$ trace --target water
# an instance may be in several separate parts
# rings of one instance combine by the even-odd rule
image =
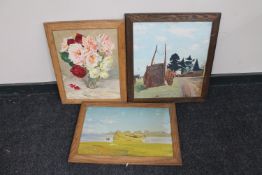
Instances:
[[[144,141],[146,143],[162,143],[171,144],[172,142],[172,138],[170,137],[146,137]]]
[[[82,134],[81,138],[81,142],[112,142],[113,140],[113,134]]]

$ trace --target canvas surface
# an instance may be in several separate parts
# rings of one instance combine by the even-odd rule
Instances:
[[[78,150],[78,154],[95,155],[120,156],[140,156],[147,157],[151,156],[172,157],[173,153],[171,131],[169,111],[169,108],[154,108],[132,107],[88,107],[87,109]]]
[[[117,29],[88,29],[86,30],[72,30],[54,31],[53,34],[55,40],[55,44],[59,60],[59,64],[61,69],[64,88],[68,99],[119,99],[120,97],[119,65],[118,60],[118,52]],[[85,56],[82,63],[78,63],[76,59],[74,64],[79,65],[85,68],[87,72],[87,75],[83,77],[78,77],[71,73],[72,65],[69,64],[62,59],[61,55],[64,51],[69,53],[68,59],[70,59],[70,47],[73,45],[80,46],[79,53]],[[82,45],[84,51],[82,52],[81,44],[80,43],[69,45],[69,49],[64,49],[64,47],[68,47],[65,41],[71,38],[75,38],[76,34],[80,34],[87,38],[92,38],[86,42],[89,42],[87,48]],[[107,36],[110,43],[110,54],[103,57],[104,53],[99,55],[98,51],[99,47],[103,44],[108,41],[98,41],[98,38],[102,35]],[[110,58],[110,67],[105,71],[98,67],[102,65],[100,61],[105,58],[105,59]],[[86,65],[88,54],[94,54],[89,57],[91,61],[95,61],[96,67],[92,65]],[[95,79],[95,88],[90,88],[88,85],[89,81],[91,78]],[[94,77],[89,78],[89,75],[92,70]],[[102,70],[104,73],[103,75]]]
[[[134,64],[134,98],[163,98],[186,97],[200,97],[202,88],[209,46],[212,23],[210,22],[133,22],[133,32]]]

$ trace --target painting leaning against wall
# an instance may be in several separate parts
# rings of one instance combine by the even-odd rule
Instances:
[[[49,47],[57,82],[62,103],[80,103],[83,101],[126,101],[125,68],[125,52],[124,54],[125,47],[123,46],[125,42],[124,35],[124,23],[120,20],[103,20],[93,21],[80,21],[50,22],[44,23]]]
[[[127,65],[131,65],[127,69],[128,101],[133,102],[192,102],[203,101],[207,94],[209,79],[212,69],[221,14],[219,13],[142,13],[134,14],[125,14],[126,26],[126,34],[127,46]]]
[[[90,29],[86,30],[82,30],[54,31],[53,33],[58,53],[59,61],[63,77],[64,87],[66,92],[67,98],[72,99],[78,98],[83,99],[111,98],[114,99],[120,98],[119,74],[118,67],[117,35],[116,29]]]

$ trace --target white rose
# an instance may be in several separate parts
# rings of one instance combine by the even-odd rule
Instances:
[[[84,62],[84,54],[85,56],[84,50],[81,44],[70,44],[68,50],[69,55],[69,59],[75,64],[78,65],[82,65]]]
[[[107,57],[105,58],[104,58],[100,65],[101,70],[105,71],[109,71],[112,67],[113,61],[112,57]]]
[[[90,52],[86,54],[85,59],[86,63],[86,67],[89,69],[91,69],[97,66],[99,61],[101,61],[102,57],[98,54],[95,52]]]
[[[109,76],[108,72],[104,71],[100,72],[100,77],[104,79],[108,78]]]
[[[100,69],[98,68],[91,68],[89,71],[90,78],[98,78],[100,74]]]

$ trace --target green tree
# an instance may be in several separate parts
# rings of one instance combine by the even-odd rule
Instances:
[[[187,67],[185,63],[185,59],[183,58],[179,63],[179,64],[181,68],[181,74],[183,74],[187,71],[186,67]]]
[[[192,55],[188,55],[190,56],[185,59],[185,63],[186,67],[192,68],[191,67],[193,66],[192,61],[193,63],[193,60],[191,56]]]
[[[198,59],[196,59],[196,60],[193,67],[193,71],[198,71],[203,69],[200,69],[198,61]]]
[[[178,54],[177,53],[173,53],[175,54],[171,55],[170,60],[170,62],[167,66],[167,68],[173,71],[176,71],[180,69],[181,67],[179,63],[180,58]]]

